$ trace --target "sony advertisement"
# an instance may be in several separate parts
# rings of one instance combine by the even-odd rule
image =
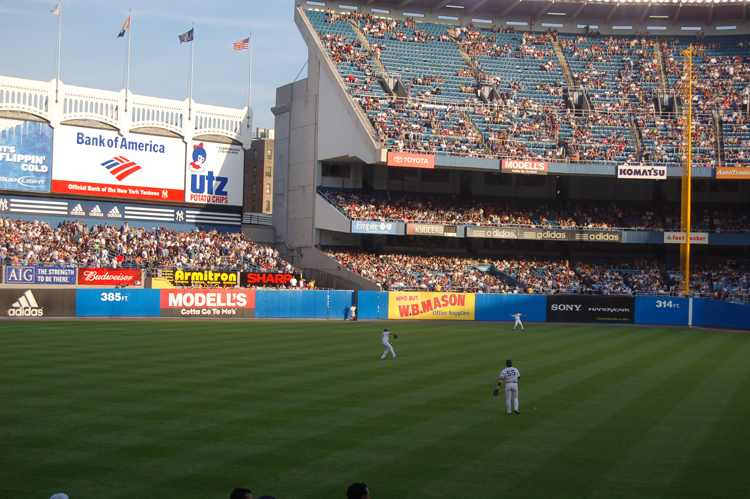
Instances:
[[[635,317],[635,297],[629,296],[569,295],[547,295],[547,322],[587,323],[610,323],[614,324],[627,323],[634,323]]]
[[[53,145],[54,167],[52,177],[52,192],[66,194],[100,196],[157,201],[181,202],[185,200],[184,177],[185,145],[180,139],[140,134],[130,134],[124,137],[113,131],[67,126],[60,126],[55,131]]]
[[[49,192],[51,183],[53,133],[50,125],[42,122],[24,121],[0,118],[0,189],[40,192]]]
[[[244,155],[242,147],[225,144],[192,141],[188,145],[188,150],[185,174],[186,181],[184,202],[192,203],[234,206],[241,206],[243,202]]]

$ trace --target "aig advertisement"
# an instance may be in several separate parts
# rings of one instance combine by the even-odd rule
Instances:
[[[222,290],[192,289],[179,290],[175,289],[162,289],[160,304],[162,317],[236,317],[251,318],[255,317],[255,290]]]
[[[5,284],[23,284],[27,285],[34,284],[44,285],[48,284],[55,285],[76,285],[77,268],[73,267],[43,267],[29,266],[17,267],[5,266],[4,280]]]
[[[52,128],[46,123],[27,121],[23,121],[0,118],[0,189],[40,192],[49,192],[51,180],[52,148]]]
[[[475,294],[432,292],[389,292],[389,298],[388,319],[397,319],[438,320],[464,320],[473,321],[475,316]]]
[[[635,315],[635,297],[623,296],[562,295],[547,295],[547,322],[598,323],[634,323]]]
[[[133,134],[123,137],[112,131],[66,126],[60,126],[55,130],[53,149],[54,168],[52,178],[52,192],[77,195],[88,195],[159,201],[172,201],[183,202],[185,198],[183,165],[185,156],[184,143],[179,139],[147,135]]]
[[[223,144],[194,141],[188,144],[187,164],[185,173],[186,181],[184,201],[191,203],[241,206],[243,202],[243,188],[244,156],[242,147]]]

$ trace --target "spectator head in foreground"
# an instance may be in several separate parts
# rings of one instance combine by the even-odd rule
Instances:
[[[247,488],[235,488],[230,495],[230,499],[253,499],[252,496],[251,490]]]
[[[69,499],[68,495],[64,493],[55,493],[49,498],[52,499]]]
[[[350,485],[347,491],[347,499],[369,499],[369,491],[366,484],[364,482],[360,483],[354,483]]]

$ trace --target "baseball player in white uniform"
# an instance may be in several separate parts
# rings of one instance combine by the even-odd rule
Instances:
[[[516,368],[512,367],[512,362],[509,358],[506,362],[506,367],[500,374],[497,387],[499,388],[504,380],[505,382],[506,402],[507,414],[511,415],[511,398],[513,399],[515,408],[515,413],[520,415],[518,393],[518,381],[520,377],[520,373]]]
[[[517,311],[513,314],[509,315],[515,319],[515,323],[513,329],[513,330],[517,329],[515,328],[520,325],[522,329],[522,331],[526,331],[525,330],[520,318],[522,316],[527,319],[529,318],[524,314],[519,314]]]
[[[392,333],[386,328],[381,336],[381,342],[385,349],[381,359],[386,359],[388,353],[391,352],[393,359],[397,358],[397,357],[391,343],[390,344],[389,337],[391,336],[398,337],[393,333]]]

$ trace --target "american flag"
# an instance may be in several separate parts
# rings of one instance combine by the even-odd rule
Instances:
[[[249,38],[246,38],[246,39],[238,41],[234,43],[233,48],[236,52],[237,51],[245,49],[249,49]]]

